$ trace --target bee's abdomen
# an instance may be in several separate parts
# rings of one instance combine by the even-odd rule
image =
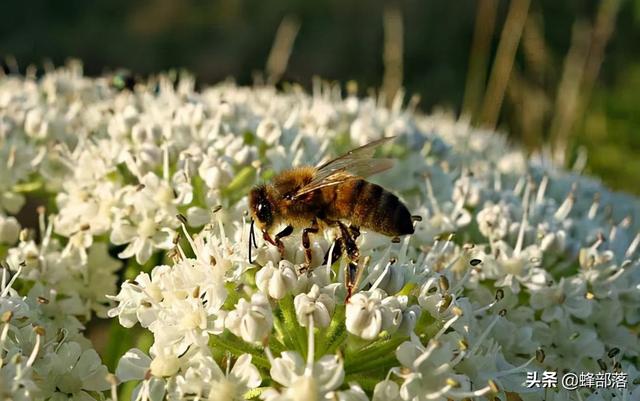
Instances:
[[[409,234],[414,232],[411,216],[406,206],[394,195],[380,186],[361,179],[355,179],[340,184],[336,190],[335,206],[341,218],[349,221],[354,225],[390,236]]]

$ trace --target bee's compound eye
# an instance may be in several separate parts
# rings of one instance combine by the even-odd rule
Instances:
[[[261,203],[260,202],[257,206],[257,211],[260,213],[261,212],[263,208],[263,204]]]

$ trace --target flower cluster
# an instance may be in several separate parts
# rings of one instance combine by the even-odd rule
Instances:
[[[474,129],[445,115],[424,116],[403,104],[401,94],[389,109],[377,98],[342,97],[339,87],[317,81],[310,95],[295,86],[281,92],[272,87],[240,87],[227,83],[196,91],[191,76],[162,75],[139,83],[130,91],[114,86],[109,77],[87,79],[75,63],[37,79],[7,76],[0,79],[0,206],[0,256],[5,259],[0,300],[0,391],[5,399],[103,399],[129,396],[134,400],[405,400],[519,399],[524,400],[640,400],[640,346],[637,329],[640,318],[640,201],[608,190],[597,181],[553,165],[543,154],[528,158],[498,134]],[[311,236],[312,264],[307,265],[299,231],[283,239],[284,252],[261,240],[249,263],[251,231],[246,197],[251,187],[292,166],[317,163],[388,135],[397,138],[380,149],[382,156],[396,159],[395,168],[371,179],[400,196],[418,220],[413,234],[395,242],[362,226],[356,241],[361,256],[355,269],[346,254],[332,261],[339,233],[329,229]],[[599,372],[603,370],[628,374],[625,389],[581,388],[575,391],[524,385],[528,372]],[[85,322],[108,318],[132,335],[109,339],[123,355],[112,355],[114,375],[110,375],[83,332]]]

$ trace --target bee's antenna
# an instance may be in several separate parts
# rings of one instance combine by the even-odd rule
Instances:
[[[253,265],[252,256],[252,244],[257,250],[257,243],[255,238],[254,227],[254,220],[252,217],[251,222],[249,237],[249,254],[248,252],[249,259],[249,263]]]

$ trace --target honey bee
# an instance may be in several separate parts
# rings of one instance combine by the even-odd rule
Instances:
[[[278,247],[280,253],[284,254],[284,247],[281,239],[291,234],[295,228],[302,228],[302,243],[304,248],[306,265],[310,266],[312,256],[309,235],[316,234],[322,229],[338,227],[342,236],[337,238],[332,261],[341,255],[343,246],[352,262],[357,261],[359,255],[355,240],[362,228],[393,237],[414,233],[413,219],[408,209],[397,196],[378,185],[364,180],[369,176],[387,170],[393,166],[393,159],[372,158],[376,148],[390,141],[395,137],[386,137],[352,150],[345,154],[316,167],[310,166],[302,166],[281,172],[267,184],[254,187],[249,194],[249,205],[252,218],[249,246],[249,260],[251,264],[251,242],[257,247],[253,230],[254,222],[262,232],[264,240]],[[271,231],[283,223],[287,226],[272,238]],[[350,223],[348,228],[344,222]]]

